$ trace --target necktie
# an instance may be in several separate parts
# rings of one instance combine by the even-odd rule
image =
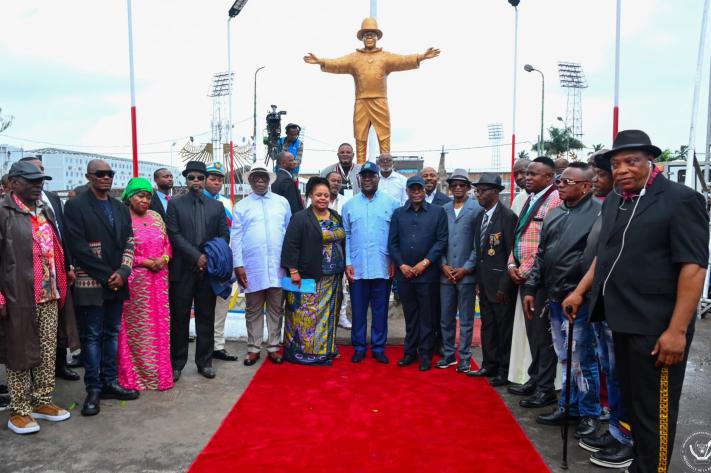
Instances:
[[[488,227],[489,220],[489,216],[486,212],[483,217],[481,226],[480,231],[480,247],[482,256],[484,253],[487,236],[486,232]]]
[[[195,245],[200,246],[204,243],[205,237],[205,225],[206,225],[203,206],[199,199],[194,199],[194,214],[195,236]]]

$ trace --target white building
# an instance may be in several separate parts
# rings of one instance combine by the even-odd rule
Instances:
[[[8,145],[0,145],[0,154],[3,158],[3,164],[4,172],[8,172],[10,164],[25,156],[34,156],[41,155],[46,174],[52,176],[53,180],[47,181],[46,188],[53,191],[68,190],[87,183],[85,176],[88,162],[94,159],[101,159],[107,162],[116,173],[113,182],[113,188],[124,188],[133,175],[132,159],[120,158],[104,155],[52,148],[45,148],[23,151]],[[153,181],[153,172],[160,168],[167,168],[173,173],[175,180],[175,186],[184,185],[184,181],[177,167],[154,162],[139,161],[139,175]]]

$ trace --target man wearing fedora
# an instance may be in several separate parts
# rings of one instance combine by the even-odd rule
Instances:
[[[457,317],[459,319],[460,331],[458,372],[468,372],[470,368],[471,349],[474,321],[474,291],[476,258],[474,246],[475,221],[482,211],[481,206],[468,195],[472,184],[465,169],[455,169],[447,181],[455,201],[446,202],[443,206],[447,218],[448,234],[448,243],[447,248],[441,260],[440,293],[441,299],[441,316],[440,325],[444,356],[436,364],[437,368],[446,368],[458,364],[455,357]],[[427,178],[424,171],[423,176],[427,185]]]
[[[229,229],[232,224],[232,204],[231,199],[222,194],[225,178],[224,165],[220,162],[213,162],[206,167],[208,175],[205,181],[204,195],[209,199],[215,200],[221,203],[224,209],[226,221]],[[225,324],[229,307],[230,295],[226,298],[220,297],[216,297],[215,318],[215,325],[213,358],[225,361],[237,361],[238,357],[228,352],[225,348]]]
[[[623,402],[629,415],[634,446],[634,459],[629,468],[629,472],[667,472],[672,453],[681,392],[689,349],[693,337],[695,314],[704,283],[708,263],[709,221],[703,197],[693,190],[665,178],[654,164],[654,159],[662,153],[641,130],[625,130],[618,134],[610,151],[603,156],[610,161],[615,185],[621,194],[609,194],[602,206],[602,222],[596,257],[590,269],[575,289],[563,302],[571,318],[575,317],[588,296],[591,320],[606,320],[612,331],[616,361]]]
[[[479,370],[469,372],[468,376],[489,378],[489,383],[493,386],[502,386],[508,384],[508,371],[515,304],[516,288],[510,279],[506,267],[514,242],[514,233],[518,219],[515,213],[500,202],[500,192],[504,189],[500,175],[492,173],[484,173],[474,185],[478,201],[483,209],[474,222],[474,232],[475,254],[477,259],[476,272],[481,318],[481,338],[483,361]]]
[[[358,40],[362,40],[365,47],[342,57],[334,59],[322,59],[309,52],[303,59],[306,63],[319,65],[324,72],[352,75],[355,81],[356,95],[353,119],[357,161],[361,166],[366,160],[367,140],[370,127],[374,127],[378,138],[380,154],[390,153],[390,118],[387,97],[387,77],[391,72],[408,70],[418,68],[421,61],[437,57],[441,51],[430,47],[423,54],[399,55],[384,51],[376,45],[383,34],[374,18],[365,18],[357,35]]]
[[[247,366],[254,365],[260,357],[263,339],[264,315],[265,305],[267,314],[267,350],[270,361],[281,364],[282,360],[279,349],[283,316],[283,297],[281,281],[285,274],[280,262],[283,240],[291,215],[290,206],[286,199],[268,190],[277,176],[262,166],[256,166],[243,174],[243,182],[248,182],[253,191],[234,206],[230,245],[232,250],[235,275],[245,295],[246,303],[246,321],[248,336],[247,355],[243,362]]]
[[[203,244],[214,238],[222,238],[229,243],[229,229],[226,221],[224,208],[221,203],[204,195],[205,181],[208,175],[207,168],[203,162],[189,161],[182,175],[186,178],[188,193],[169,201],[166,219],[166,226],[173,250],[173,257],[170,262],[169,288],[171,307],[171,359],[174,381],[178,381],[188,358],[188,345],[190,314],[194,303],[195,312],[196,344],[195,360],[199,373],[207,378],[215,378],[215,372],[212,366],[214,343],[214,328],[216,296],[211,287],[207,275],[207,257],[203,250]]]

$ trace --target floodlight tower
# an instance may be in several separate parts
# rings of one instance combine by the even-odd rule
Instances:
[[[211,123],[212,139],[213,161],[218,159],[230,169],[225,162],[223,150],[223,140],[229,136],[230,123],[223,123],[222,116],[222,112],[224,97],[230,96],[232,87],[233,73],[229,72],[214,73],[210,88],[207,95],[213,99],[213,114]]]
[[[500,148],[503,141],[503,125],[500,123],[492,123],[488,125],[488,135],[491,146],[492,153],[491,162],[491,168],[496,171],[500,170],[501,163],[500,152]]]
[[[581,65],[579,63],[567,62],[558,62],[560,84],[562,88],[567,88],[567,100],[565,125],[573,137],[582,142],[583,133],[582,110],[582,89],[589,87]]]

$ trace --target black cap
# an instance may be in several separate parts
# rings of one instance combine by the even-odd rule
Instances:
[[[46,175],[32,163],[27,161],[19,161],[14,163],[13,163],[8,174],[8,178],[17,177],[22,177],[28,180],[37,180],[42,179],[51,181],[52,177]]]

